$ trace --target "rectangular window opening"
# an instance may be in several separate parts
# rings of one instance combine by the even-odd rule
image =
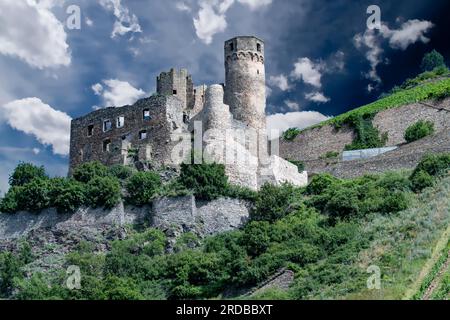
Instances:
[[[112,124],[110,120],[105,120],[103,123],[103,131],[106,132],[111,130],[112,128]]]
[[[109,152],[111,147],[111,140],[109,139],[105,140],[103,142],[103,151],[105,152]]]
[[[146,120],[151,120],[150,111],[149,109],[144,109],[143,112],[143,119]]]
[[[117,128],[122,128],[124,125],[125,120],[124,116],[120,116],[117,118],[117,122],[116,124]]]
[[[139,139],[142,140],[146,139],[147,137],[147,131],[145,130],[143,130],[139,132]]]
[[[89,125],[88,128],[87,133],[88,137],[89,137],[93,136],[94,126],[95,125]]]

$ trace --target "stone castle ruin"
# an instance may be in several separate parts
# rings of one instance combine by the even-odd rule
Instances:
[[[157,78],[157,93],[148,98],[142,99],[132,105],[104,108],[73,120],[71,126],[70,157],[70,172],[79,164],[97,160],[108,166],[118,164],[133,165],[142,170],[168,166],[176,167],[184,161],[188,160],[194,149],[194,163],[199,163],[203,158],[225,165],[227,175],[231,183],[257,190],[261,185],[267,182],[278,184],[289,182],[300,186],[307,185],[307,173],[298,171],[297,166],[279,157],[276,143],[268,144],[265,110],[266,103],[265,90],[264,42],[256,37],[245,36],[233,38],[225,42],[225,84],[194,86],[192,78],[185,69],[163,72]],[[198,152],[204,156],[197,159]]]

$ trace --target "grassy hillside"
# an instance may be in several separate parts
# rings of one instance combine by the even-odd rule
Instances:
[[[288,185],[277,187],[267,184],[253,197],[254,207],[250,221],[241,229],[202,239],[191,233],[186,233],[177,239],[173,252],[167,252],[168,239],[162,231],[150,228],[129,229],[127,239],[111,241],[106,252],[95,252],[93,243],[82,242],[78,249],[66,255],[64,266],[80,266],[82,277],[80,290],[70,290],[62,284],[66,283],[65,268],[55,273],[26,272],[28,266],[36,259],[25,242],[17,252],[0,252],[0,294],[4,297],[23,299],[213,299],[222,297],[225,291],[247,290],[259,284],[283,267],[291,269],[295,274],[295,280],[288,291],[273,290],[261,293],[253,298],[294,299],[340,299],[359,298],[399,299],[416,286],[416,281],[450,222],[450,154],[427,156],[413,172],[393,172],[347,180],[341,180],[326,174],[315,176],[307,188],[298,188]],[[204,165],[199,165],[189,173],[189,181],[193,184],[204,180],[205,173],[215,177],[206,188],[210,191],[223,183],[224,173],[206,165],[208,170],[199,169]],[[378,267],[381,272],[381,290],[367,290],[368,266]],[[440,291],[444,296],[448,287],[443,286]]]
[[[407,80],[402,86],[394,88],[391,93],[371,103],[352,110],[315,125],[302,130],[293,128],[286,131],[284,136],[286,140],[291,140],[303,131],[328,125],[332,125],[339,127],[343,124],[349,122],[350,119],[365,118],[372,116],[377,113],[384,110],[412,103],[429,100],[436,100],[443,99],[450,96],[450,86],[449,71],[445,69],[438,72],[427,72],[420,75],[414,79]]]

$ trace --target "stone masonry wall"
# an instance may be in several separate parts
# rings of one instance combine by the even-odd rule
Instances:
[[[265,128],[265,105],[266,107],[265,84],[264,45],[263,41],[254,37],[236,37],[225,42],[225,90],[224,103],[230,106],[230,110],[235,119],[243,122],[255,129],[261,129]]]
[[[450,130],[445,131],[441,131],[432,136],[426,137],[418,141],[402,145],[397,149],[372,158],[362,160],[344,161],[337,159],[325,159],[305,161],[305,168],[310,175],[320,173],[327,172],[339,178],[352,178],[368,174],[376,174],[394,170],[407,169],[411,169],[415,168],[422,158],[428,153],[450,153]]]
[[[70,160],[70,173],[78,164],[95,160],[100,161],[106,165],[125,164],[130,160],[128,152],[131,149],[139,149],[139,160],[148,161],[161,164],[170,162],[171,151],[176,142],[171,141],[171,135],[174,131],[183,127],[182,104],[180,100],[174,97],[160,95],[140,100],[133,105],[115,108],[114,107],[97,110],[85,116],[72,120],[71,129]],[[110,120],[112,124],[112,129],[104,133],[103,126],[104,120]],[[117,127],[117,119],[120,115],[124,117],[123,127]],[[150,114],[149,120],[143,117],[144,110],[148,110]],[[109,152],[104,150],[104,144],[110,140]],[[141,131],[146,131],[146,138],[140,139]],[[88,136],[88,129],[92,125],[92,135]]]
[[[373,125],[378,128],[380,132],[388,134],[388,141],[386,146],[391,146],[400,144],[405,142],[403,136],[406,128],[420,120],[429,120],[434,122],[436,131],[437,132],[450,130],[450,98],[439,102],[435,101],[430,101],[423,103],[415,103],[395,108],[388,109],[380,112],[374,117]],[[287,159],[309,161],[316,160],[330,151],[342,152],[345,146],[353,141],[354,133],[352,129],[348,127],[344,127],[336,131],[332,125],[327,125],[320,128],[314,128],[303,132],[292,141],[288,141],[280,140],[280,156]],[[430,105],[435,107],[426,106],[426,104]]]

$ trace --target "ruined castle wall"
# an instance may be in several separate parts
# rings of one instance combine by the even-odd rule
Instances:
[[[207,86],[206,85],[202,85],[194,88],[194,102],[192,110],[190,110],[190,117],[191,119],[201,112],[204,106]]]
[[[100,109],[80,118],[74,119],[71,126],[70,165],[70,173],[77,164],[97,160],[107,165],[126,164],[130,159],[129,151],[134,149],[138,152],[139,160],[161,164],[170,161],[171,150],[177,142],[171,141],[171,133],[183,126],[182,112],[183,108],[181,101],[174,97],[154,96],[149,98],[140,100],[132,106]],[[111,130],[104,132],[103,127],[106,120],[111,121]],[[117,127],[117,120],[121,116],[124,120],[123,127]],[[144,119],[144,110],[148,110],[150,114],[150,119]],[[104,149],[106,142],[110,142],[108,150]],[[146,137],[142,139],[141,133],[146,131]],[[90,126],[92,130],[92,135],[88,135]]]
[[[172,69],[168,72],[164,72],[160,74],[157,78],[157,93],[161,95],[174,96],[181,100],[183,104],[183,109],[193,108],[194,102],[194,91],[192,77],[188,73],[187,69],[182,69],[178,71]]]
[[[388,140],[386,146],[392,146],[404,143],[405,141],[403,137],[406,130],[409,126],[420,120],[429,120],[434,123],[436,132],[445,131],[450,132],[450,98],[439,102],[435,101],[429,101],[424,103],[435,107],[426,106],[422,103],[415,103],[382,111],[375,115],[373,125],[379,129],[380,133],[388,133]],[[347,144],[351,143],[355,135],[352,128],[344,127],[339,130],[334,129],[333,125],[327,125],[320,128],[314,128],[303,132],[292,141],[280,140],[280,156],[286,159],[310,161],[318,159],[330,151],[342,152]]]
[[[251,127],[257,129],[265,128],[265,110],[266,100],[265,89],[264,43],[260,40],[254,37],[238,37],[225,42],[225,77],[226,81],[224,103],[230,106],[230,110],[236,120],[242,121]]]

